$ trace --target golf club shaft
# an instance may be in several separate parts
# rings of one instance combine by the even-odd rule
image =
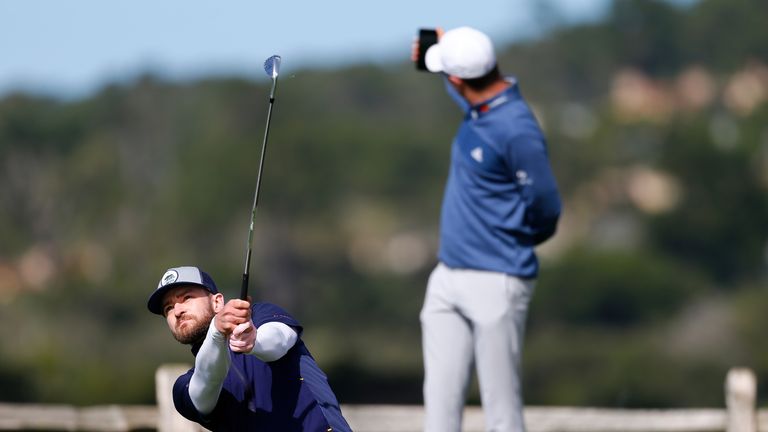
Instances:
[[[250,222],[246,256],[240,295],[240,299],[246,300],[248,296],[249,275],[252,250],[253,233],[257,206],[265,157],[273,106],[275,98],[274,96],[277,82],[277,78],[273,77],[272,86],[270,94],[266,125],[261,152],[258,170],[256,186],[255,190]]]

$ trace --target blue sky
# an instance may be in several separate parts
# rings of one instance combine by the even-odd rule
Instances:
[[[469,25],[487,32],[499,44],[535,34],[556,15],[570,21],[594,20],[602,14],[611,0],[484,0],[470,3],[441,0],[391,0],[372,2],[357,0],[294,1],[288,0],[231,0],[227,1],[137,0],[0,0],[0,96],[19,90],[70,97],[86,95],[108,82],[129,79],[143,71],[151,71],[180,79],[191,79],[212,75],[260,75],[263,60],[274,53],[283,56],[283,72],[306,67],[328,67],[359,62],[393,62],[407,60],[411,43],[418,27],[440,26],[447,28]],[[544,14],[542,4],[552,5]]]

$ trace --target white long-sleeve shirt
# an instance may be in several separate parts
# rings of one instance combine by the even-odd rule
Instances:
[[[212,412],[215,407],[231,362],[227,338],[215,328],[215,317],[211,322],[208,331],[195,360],[195,370],[190,380],[189,387],[189,394],[192,402],[197,410],[204,415]],[[296,331],[286,324],[278,322],[266,322],[257,329],[255,345],[249,354],[255,356],[266,363],[277,360],[284,356],[296,342],[298,338]]]

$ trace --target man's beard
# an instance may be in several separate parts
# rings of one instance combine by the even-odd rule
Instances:
[[[193,344],[203,339],[206,335],[211,321],[215,315],[212,309],[206,309],[200,318],[193,315],[188,316],[176,325],[186,322],[188,322],[186,327],[183,329],[178,328],[172,329],[172,333],[176,340],[183,344]]]

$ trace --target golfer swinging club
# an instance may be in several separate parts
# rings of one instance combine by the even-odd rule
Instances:
[[[194,367],[177,379],[173,387],[173,399],[177,411],[185,417],[213,431],[318,432],[340,431],[351,432],[351,428],[343,417],[338,402],[323,373],[301,339],[302,327],[292,316],[274,304],[258,303],[235,299],[226,302],[210,275],[196,267],[185,266],[167,269],[148,301],[148,309],[153,313],[164,316],[173,335],[180,343],[190,345],[195,356]]]

